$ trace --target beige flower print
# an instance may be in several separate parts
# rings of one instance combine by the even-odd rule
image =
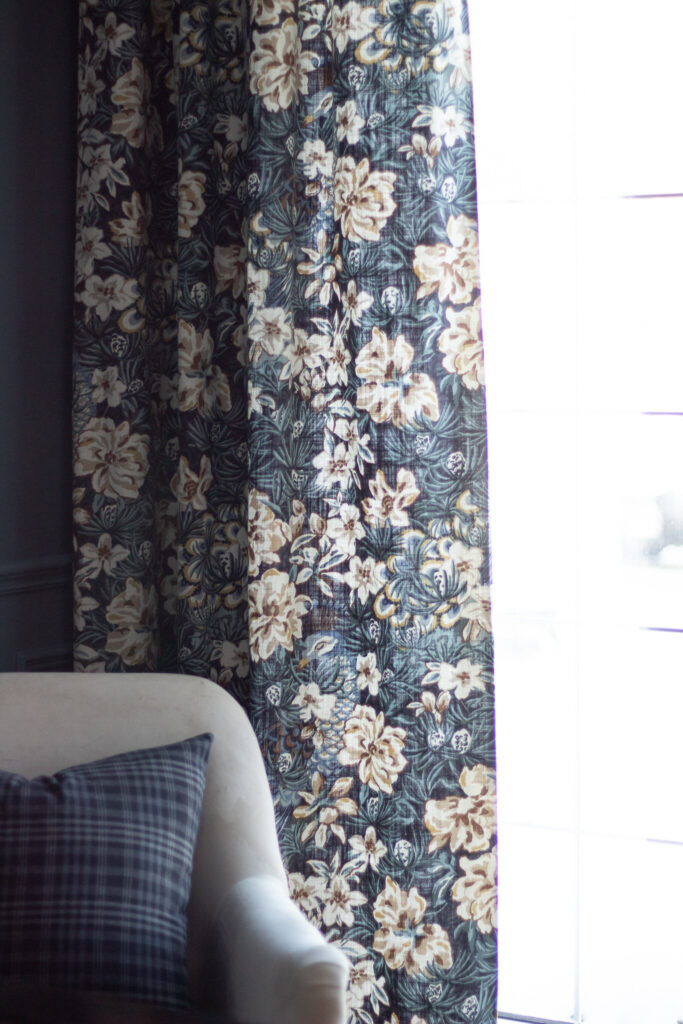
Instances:
[[[97,600],[86,593],[81,588],[80,581],[74,580],[73,587],[73,620],[76,629],[81,630],[85,629],[85,614],[98,608],[99,604]],[[83,585],[89,589],[90,585],[88,582]]]
[[[416,501],[420,493],[413,472],[402,468],[398,471],[395,489],[390,487],[382,470],[378,470],[376,477],[368,483],[372,497],[363,500],[362,507],[366,521],[371,525],[384,526],[387,522],[396,527],[407,527],[410,521],[406,510]]]
[[[462,700],[467,699],[474,690],[486,691],[486,683],[481,674],[482,666],[471,662],[468,658],[459,660],[455,665],[443,662],[427,661],[426,666],[428,671],[421,681],[422,687],[437,684],[441,692],[453,692],[456,698]]]
[[[384,712],[377,714],[373,708],[357,704],[352,714],[346,722],[343,737],[343,746],[338,755],[338,761],[344,765],[358,765],[358,772],[361,782],[369,786],[373,790],[391,794],[398,777],[408,763],[402,752],[406,733],[404,729],[385,724]]]
[[[446,147],[453,147],[458,140],[466,141],[467,137],[467,124],[464,114],[452,105],[445,108],[435,107],[431,109],[430,131],[435,136],[441,137]]]
[[[250,9],[250,17],[260,26],[265,26],[278,25],[281,14],[295,14],[295,8],[293,0],[254,0]]]
[[[90,476],[92,489],[97,493],[112,497],[137,498],[148,469],[149,436],[131,432],[131,423],[125,421],[117,425],[109,418],[90,418],[78,439],[74,469],[77,476]]]
[[[79,577],[84,579],[97,577],[102,570],[107,575],[111,576],[114,568],[130,554],[128,549],[119,544],[114,544],[111,537],[107,532],[98,537],[97,545],[89,542],[81,546],[80,552],[82,560],[82,567],[79,571]]]
[[[113,598],[107,609],[106,620],[117,628],[107,635],[105,650],[118,655],[123,663],[129,666],[134,666],[146,662],[151,665],[154,653],[157,606],[156,591],[154,587],[146,588],[137,580],[128,577],[124,589]]]
[[[464,873],[457,879],[452,888],[452,898],[457,904],[456,912],[461,919],[474,921],[482,934],[490,934],[497,925],[497,848],[493,847],[491,851],[475,859],[460,857],[459,866]]]
[[[315,69],[315,57],[313,53],[303,50],[296,21],[289,17],[278,27],[264,33],[253,32],[249,67],[251,92],[262,99],[266,110],[273,113],[289,108],[300,94],[308,95],[308,81],[307,74]]]
[[[102,259],[111,254],[111,249],[107,243],[103,241],[103,233],[101,229],[93,226],[82,225],[79,229],[75,249],[75,272],[76,281],[81,281],[93,273],[96,261]]]
[[[98,275],[92,275],[86,279],[84,291],[80,293],[79,298],[88,309],[93,310],[100,320],[107,320],[112,310],[123,310],[135,303],[139,294],[138,282],[134,279],[127,279],[119,274],[113,274],[104,279]]]
[[[417,245],[412,268],[421,282],[415,297],[420,299],[438,291],[439,302],[449,302],[460,305],[471,301],[474,290],[479,288],[479,270],[478,237],[475,221],[461,213],[458,217],[451,215],[447,223],[448,244],[441,242],[431,246]]]
[[[378,695],[379,689],[379,684],[381,680],[381,673],[377,665],[377,661],[375,652],[370,652],[364,655],[359,653],[356,660],[357,684],[360,690],[367,688],[369,693],[374,696]]]
[[[428,852],[432,853],[448,843],[453,854],[462,848],[468,852],[480,852],[488,849],[496,827],[495,804],[495,781],[491,769],[481,764],[463,768],[459,777],[459,785],[465,796],[452,795],[440,800],[428,800],[425,806],[424,824],[433,837],[429,843]]]
[[[354,922],[354,908],[366,904],[368,899],[361,892],[352,890],[346,877],[339,873],[335,873],[329,880],[328,884],[322,894],[323,908],[322,919],[327,928],[336,925],[345,925],[349,928]]]
[[[151,206],[148,198],[144,204],[139,192],[134,191],[130,199],[122,201],[122,217],[110,220],[109,224],[114,240],[119,244],[124,244],[129,241],[137,245],[141,244],[147,240],[147,228],[151,215]]]
[[[208,329],[201,333],[191,324],[181,318],[178,323],[178,356],[177,403],[181,411],[191,411],[196,409],[201,415],[208,417],[215,405],[227,412],[233,406],[228,378],[220,368],[212,363],[214,344]]]
[[[371,169],[369,161],[365,156],[357,165],[353,157],[345,156],[338,160],[335,171],[335,202],[334,217],[340,221],[342,234],[351,241],[379,241],[381,231],[397,207],[392,196],[396,173]]]
[[[190,506],[196,511],[205,511],[207,507],[207,494],[213,481],[210,458],[205,455],[201,455],[199,474],[193,471],[186,456],[181,455],[177,470],[171,481],[171,489],[182,509]]]
[[[106,401],[109,407],[116,407],[120,405],[122,396],[126,391],[126,385],[118,378],[118,370],[116,366],[110,366],[103,370],[97,369],[93,371],[92,378],[93,389],[91,395],[93,402],[98,403]]]
[[[226,246],[215,246],[214,251],[214,257],[213,264],[216,277],[216,290],[219,294],[224,291],[230,290],[234,298],[238,298],[245,293],[246,283],[246,248],[238,243]]]
[[[111,131],[124,137],[131,147],[140,149],[146,141],[159,140],[161,131],[158,116],[154,110],[148,106],[151,84],[150,79],[140,59],[134,57],[130,69],[117,79],[111,91],[112,102],[121,109],[114,114],[111,123]]]
[[[356,549],[356,542],[364,537],[366,532],[360,520],[360,512],[356,506],[343,502],[338,508],[338,515],[328,518],[326,530],[327,535],[334,543],[340,551],[349,556],[355,555]]]
[[[253,362],[257,362],[262,354],[272,357],[280,355],[292,337],[292,328],[286,310],[279,307],[258,309],[250,325],[251,358]]]
[[[242,679],[249,675],[250,662],[248,642],[245,638],[238,643],[231,641],[223,641],[219,643],[217,651],[219,662],[229,682],[235,673]]]
[[[277,518],[268,504],[268,496],[254,488],[249,491],[248,510],[249,571],[250,575],[257,575],[262,564],[272,565],[280,561],[279,550],[291,540],[291,532],[287,523]]]
[[[298,691],[292,702],[293,706],[299,708],[300,719],[305,722],[316,720],[328,721],[332,715],[336,701],[336,694],[322,694],[319,685],[314,682],[300,684]]]
[[[354,835],[349,838],[349,846],[353,853],[354,858],[360,865],[363,872],[369,867],[374,871],[378,872],[379,862],[387,852],[386,846],[377,836],[375,826],[368,826],[364,836]]]
[[[308,179],[313,180],[319,176],[323,178],[328,178],[332,176],[334,165],[334,154],[331,150],[327,150],[323,139],[306,140],[298,157],[302,161],[304,174]]]
[[[310,609],[310,599],[303,595],[297,594],[294,584],[290,582],[287,574],[271,567],[258,579],[249,584],[249,627],[253,661],[268,660],[279,646],[291,652],[293,648],[294,640],[302,638],[302,618]]]
[[[474,304],[457,311],[449,307],[445,310],[449,327],[440,334],[438,341],[439,350],[444,354],[443,367],[448,373],[457,373],[468,390],[477,390],[484,385],[484,368],[479,305],[478,301]]]
[[[419,415],[436,422],[439,416],[439,404],[434,382],[425,374],[409,371],[414,357],[414,350],[400,334],[393,340],[377,327],[373,327],[371,341],[361,348],[356,358],[356,372],[363,383],[356,393],[356,404],[358,408],[367,411],[375,422],[386,422],[390,420],[396,427],[403,427],[408,423],[414,424]]]
[[[206,184],[206,176],[203,172],[187,170],[182,170],[178,182],[178,233],[180,237],[190,238],[192,230],[205,210],[205,202],[203,196]]]
[[[346,140],[348,144],[354,145],[358,143],[360,139],[360,133],[365,125],[365,121],[363,117],[358,114],[355,101],[351,99],[337,109],[336,113],[337,129],[337,137],[340,142]]]
[[[361,603],[366,602],[371,595],[376,595],[382,588],[386,580],[386,568],[384,562],[377,562],[370,555],[363,560],[355,554],[350,560],[348,569],[341,579],[350,589],[349,600],[351,604],[356,596]]]
[[[475,642],[483,630],[490,633],[492,629],[491,618],[491,605],[490,586],[482,584],[471,588],[459,610],[458,617],[466,620],[463,630],[463,640],[467,642]]]
[[[375,10],[371,7],[365,7],[355,0],[351,0],[344,5],[333,4],[331,11],[330,33],[338,51],[343,51],[350,41],[358,41],[372,32],[375,22]]]
[[[324,848],[330,834],[334,835],[341,843],[346,843],[346,833],[338,818],[343,815],[354,815],[358,813],[358,806],[355,800],[348,795],[354,781],[352,777],[341,777],[335,781],[329,793],[325,794],[325,778],[319,771],[314,771],[312,778],[312,788],[310,792],[300,790],[299,795],[304,802],[293,810],[293,817],[298,820],[310,819],[302,831],[301,842],[305,842],[315,833],[315,847]]]
[[[108,12],[105,18],[104,24],[97,27],[96,34],[99,42],[105,44],[110,53],[119,56],[121,45],[134,36],[135,32],[132,26],[122,23],[117,24],[114,12]]]
[[[295,872],[288,875],[290,898],[297,904],[302,911],[309,916],[318,909],[321,896],[324,889],[324,879],[315,876],[305,877],[302,873]]]
[[[440,925],[423,923],[428,904],[415,887],[411,887],[406,893],[391,877],[387,876],[384,890],[378,895],[373,907],[373,916],[381,927],[374,933],[372,949],[381,954],[390,969],[395,970],[403,968],[409,976],[426,973],[432,964],[445,970],[452,966],[452,951],[447,933]]]

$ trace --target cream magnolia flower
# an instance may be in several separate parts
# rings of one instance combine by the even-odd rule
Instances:
[[[348,796],[354,780],[350,777],[343,777],[336,780],[328,793],[325,792],[325,779],[319,771],[314,771],[311,791],[298,791],[304,802],[293,810],[293,816],[296,820],[311,818],[302,831],[300,839],[303,844],[315,833],[315,845],[320,848],[324,848],[328,838],[328,833],[332,833],[342,844],[346,842],[345,830],[338,820],[341,815],[357,815],[359,806],[354,799]]]
[[[307,722],[317,719],[318,720],[327,721],[331,718],[336,700],[336,694],[322,694],[317,683],[301,683],[297,694],[292,701],[293,706],[300,708],[299,715],[302,721]]]
[[[379,861],[385,856],[387,849],[385,845],[377,836],[374,826],[368,826],[364,836],[357,835],[349,837],[349,846],[353,852],[354,858],[360,862],[364,872],[369,865],[374,872],[378,871]]]
[[[105,84],[103,78],[98,77],[98,70],[93,64],[80,61],[78,80],[79,116],[85,117],[96,112],[98,94],[104,90]]]
[[[294,14],[295,10],[294,0],[253,0],[250,10],[250,17],[260,26],[278,25],[281,14]]]
[[[188,170],[183,170],[178,181],[178,233],[180,237],[190,238],[192,230],[205,210],[205,202],[203,196],[206,184],[206,176],[203,172]]]
[[[286,361],[280,375],[281,380],[291,380],[301,375],[305,369],[314,370],[323,366],[330,347],[330,338],[325,335],[314,333],[310,334],[304,329],[296,328],[293,333],[293,337],[286,345],[284,353]]]
[[[361,1009],[365,1000],[371,996],[377,983],[372,962],[369,958],[351,964],[349,976],[348,997],[348,1008],[357,1010]],[[384,979],[380,979],[380,983],[384,984]]]
[[[233,297],[238,298],[245,293],[246,281],[246,248],[238,243],[226,246],[215,246],[213,264],[216,277],[216,290],[219,294],[224,291],[231,290]]]
[[[160,128],[157,114],[148,106],[151,87],[150,79],[139,57],[134,57],[129,70],[117,79],[111,91],[112,102],[121,109],[113,115],[111,125],[112,132],[123,136],[131,147],[140,149],[146,141],[159,138]]]
[[[157,599],[155,587],[146,588],[137,580],[128,577],[123,591],[118,593],[111,601],[106,612],[106,620],[117,628],[106,636],[105,650],[118,655],[125,665],[134,666],[144,662],[151,663],[154,654],[155,632],[157,621]]]
[[[117,425],[109,418],[91,418],[78,438],[74,470],[77,476],[90,476],[93,491],[110,497],[137,498],[148,469],[149,436],[131,433],[131,423],[125,421]]]
[[[147,238],[147,228],[151,215],[151,207],[148,197],[144,204],[139,192],[134,191],[129,200],[124,200],[121,205],[123,216],[109,221],[109,226],[115,241],[119,244],[124,244],[129,241],[135,244],[142,244]]]
[[[379,684],[381,680],[381,673],[377,665],[376,655],[373,651],[365,655],[359,654],[356,660],[357,684],[360,690],[367,688],[369,693],[374,696],[378,695],[379,689]]]
[[[85,621],[84,614],[99,608],[99,602],[91,596],[85,593],[81,588],[79,581],[75,580],[73,584],[73,619],[76,630],[84,630],[86,625]],[[91,584],[83,584],[89,588]]]
[[[96,261],[104,258],[111,254],[111,249],[107,243],[103,241],[103,233],[100,228],[84,225],[79,228],[76,240],[75,251],[75,262],[76,280],[80,281],[93,273]]]
[[[208,416],[216,405],[223,411],[229,411],[233,405],[228,378],[220,368],[212,363],[214,348],[214,342],[208,330],[199,333],[193,325],[180,318],[178,325],[178,363],[177,402],[181,411],[191,411],[195,409],[203,416]]]
[[[272,565],[280,561],[279,550],[292,539],[288,524],[277,518],[267,503],[269,496],[253,488],[249,491],[248,513],[249,572],[252,576],[257,574],[262,564]]]
[[[335,206],[334,215],[341,223],[342,234],[351,241],[379,241],[381,231],[397,207],[392,197],[396,174],[392,172],[371,170],[369,160],[365,157],[357,164],[351,156],[344,156],[338,160],[335,171]]]
[[[338,761],[344,765],[358,765],[358,771],[361,782],[368,785],[371,789],[389,794],[393,793],[393,786],[406,766],[407,762],[402,752],[406,733],[404,729],[386,725],[383,712],[376,714],[374,708],[357,705],[345,725],[342,748],[338,754]]]
[[[360,133],[365,125],[365,120],[357,112],[356,102],[352,99],[347,101],[344,105],[338,108],[336,112],[337,130],[337,137],[339,141],[346,140],[348,144],[354,145],[359,142],[360,137]]]
[[[495,803],[495,781],[491,770],[480,764],[470,768],[464,767],[459,778],[459,784],[465,796],[453,795],[441,800],[428,800],[425,806],[424,824],[432,836],[428,849],[431,854],[448,842],[452,853],[456,853],[459,848],[473,853],[487,850],[496,828]]]
[[[361,348],[356,358],[356,372],[361,381],[365,381],[357,391],[356,404],[359,409],[366,410],[375,422],[386,422],[391,420],[395,426],[402,427],[409,423],[414,424],[419,415],[435,421],[439,418],[439,403],[434,383],[426,374],[409,372],[414,356],[414,350],[401,335],[391,340],[378,327],[373,327],[371,341]]]
[[[170,483],[172,492],[183,509],[190,505],[195,511],[204,511],[207,507],[207,494],[213,482],[210,458],[205,455],[201,455],[199,474],[193,471],[186,456],[182,455],[176,472]]]
[[[350,590],[349,600],[351,604],[356,596],[361,603],[366,602],[371,595],[377,594],[384,584],[386,577],[386,568],[384,563],[376,561],[370,556],[363,560],[358,556],[353,556],[350,560],[347,572],[343,575],[343,582],[349,586]]]
[[[394,490],[388,485],[383,471],[379,469],[374,480],[368,481],[372,497],[363,500],[362,507],[367,522],[371,525],[384,526],[387,522],[396,527],[407,527],[410,521],[406,511],[416,500],[420,493],[413,473],[409,470],[400,468],[397,475],[397,485]]]
[[[104,279],[98,275],[92,275],[86,279],[84,291],[80,293],[79,298],[88,309],[94,309],[96,315],[102,320],[106,320],[113,310],[123,310],[135,303],[139,294],[138,282],[133,279],[127,279],[119,274],[113,274]]]
[[[304,912],[308,913],[317,909],[325,887],[324,879],[314,876],[306,878],[300,873],[295,872],[288,875],[290,897]]]
[[[354,470],[355,458],[344,443],[340,442],[335,445],[326,439],[325,449],[312,459],[312,465],[319,471],[316,478],[316,482],[324,491],[337,485],[345,489],[349,484]]]
[[[247,262],[247,292],[249,303],[256,307],[260,307],[264,306],[266,293],[270,282],[270,273],[268,269],[264,268],[258,268],[253,262]]]
[[[447,932],[440,925],[423,923],[427,902],[414,886],[405,892],[388,876],[385,882],[385,889],[378,895],[373,907],[373,915],[380,926],[373,936],[373,949],[381,954],[390,969],[405,969],[408,975],[424,973],[432,963],[443,970],[452,967],[452,952]]]
[[[262,308],[257,310],[250,325],[251,357],[255,363],[264,354],[271,357],[280,355],[292,337],[292,328],[285,309],[278,307],[274,308]]]
[[[460,659],[455,666],[449,663],[429,661],[426,663],[428,671],[421,681],[422,686],[437,684],[440,690],[445,692],[454,691],[456,699],[465,699],[475,690],[486,690],[486,681],[481,677],[482,665],[474,664],[468,659]]]
[[[106,401],[110,407],[116,407],[120,405],[122,396],[126,391],[126,385],[118,378],[118,370],[116,366],[110,366],[103,370],[97,369],[93,371],[92,378],[93,389],[91,395],[92,401],[98,403]]]
[[[331,150],[327,150],[323,140],[318,138],[313,140],[307,140],[298,156],[302,162],[305,176],[312,180],[319,176],[325,178],[332,177],[334,166],[334,154]]]
[[[360,326],[363,313],[373,305],[373,299],[371,295],[363,291],[358,292],[356,282],[352,279],[348,285],[347,292],[342,295],[342,306],[345,312],[347,312],[353,324]]]
[[[366,532],[360,520],[360,511],[356,506],[344,503],[339,506],[338,515],[331,517],[327,522],[326,532],[328,536],[344,554],[351,556],[355,555],[356,547],[356,542],[364,537]]]
[[[135,31],[132,26],[122,23],[117,24],[115,15],[112,11],[106,14],[104,23],[98,26],[96,30],[96,35],[99,42],[105,44],[110,53],[119,56],[121,45],[125,42],[134,37]]]
[[[300,94],[308,95],[308,81],[307,74],[315,69],[315,55],[308,51],[303,51],[296,21],[289,17],[278,27],[264,33],[253,32],[249,67],[251,92],[262,99],[266,109],[272,113],[288,109]]]
[[[350,41],[358,41],[371,33],[375,24],[375,8],[363,6],[355,0],[351,0],[343,6],[334,4],[331,11],[331,34],[338,51],[343,51]]]
[[[250,664],[249,647],[248,642],[245,638],[237,644],[231,641],[223,641],[219,643],[217,652],[221,666],[230,673],[230,679],[235,672],[242,680],[249,674]]]
[[[415,250],[413,269],[421,283],[416,294],[417,300],[438,291],[439,302],[447,301],[460,305],[470,301],[474,292],[479,286],[479,270],[478,237],[475,221],[461,213],[457,218],[451,214],[447,223],[448,244],[441,242],[431,246],[418,245]]]
[[[354,922],[354,908],[366,904],[368,899],[360,892],[351,890],[348,880],[342,874],[334,874],[330,879],[327,886],[322,895],[322,900],[324,905],[322,917],[325,925],[329,927],[336,925],[352,926]]]
[[[297,594],[294,584],[290,582],[287,574],[270,567],[262,577],[249,584],[249,626],[253,661],[269,659],[280,645],[291,652],[294,640],[302,638],[302,618],[310,609],[310,599],[303,595]]]
[[[490,934],[497,925],[497,880],[496,876],[497,848],[493,847],[491,851],[475,859],[460,857],[459,867],[465,873],[456,880],[452,888],[452,898],[458,904],[456,912],[461,919],[474,921],[482,934]]]
[[[347,369],[352,357],[344,336],[341,332],[337,332],[332,339],[332,346],[327,359],[326,375],[327,381],[331,387],[348,384],[348,371]]]
[[[447,372],[459,374],[466,389],[477,390],[484,385],[484,368],[479,305],[478,301],[473,305],[457,311],[448,307],[445,312],[450,326],[439,335],[438,346],[440,350],[444,354],[443,365]]]
[[[80,552],[82,560],[82,568],[78,574],[83,578],[96,578],[102,570],[107,575],[111,576],[114,568],[128,557],[130,551],[121,545],[113,543],[110,535],[106,533],[99,536],[97,544],[89,543],[82,545]]]
[[[471,588],[459,610],[458,617],[467,620],[463,630],[463,640],[474,642],[482,631],[491,632],[491,607],[490,586],[482,584]]]
[[[454,106],[450,105],[444,109],[437,107],[433,107],[431,113],[430,129],[433,135],[441,137],[448,148],[454,146],[457,140],[467,140],[467,124],[464,114]]]

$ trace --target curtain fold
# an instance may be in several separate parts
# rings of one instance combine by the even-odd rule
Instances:
[[[208,676],[234,694],[250,713],[267,765],[293,898],[351,958],[350,1021],[401,1024],[495,1020],[495,802],[484,381],[480,325],[475,176],[467,12],[458,0],[384,0],[379,4],[241,0],[83,0],[80,13],[79,143],[74,370],[75,661],[79,670],[168,670]]]

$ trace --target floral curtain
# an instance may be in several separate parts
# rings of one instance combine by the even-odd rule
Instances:
[[[496,986],[495,806],[484,389],[480,332],[475,178],[467,13],[459,0],[251,0],[81,0],[74,393],[75,661],[80,670],[169,670],[209,676],[239,699],[251,715],[267,763],[293,899],[353,961],[348,1018],[354,1024],[493,1024]]]

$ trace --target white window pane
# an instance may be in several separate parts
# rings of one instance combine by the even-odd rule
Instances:
[[[577,641],[575,627],[494,615],[494,627],[496,650],[496,715],[500,726],[497,737],[498,818],[502,829],[509,823],[523,823],[557,829],[572,829],[577,827],[578,734],[577,701]]]
[[[581,922],[580,926],[581,1006],[585,1024],[672,1024],[683,1019],[683,986],[680,981],[683,961],[683,846],[596,837],[584,837],[581,844]]]
[[[482,204],[479,210],[482,296],[482,319],[487,381],[487,401],[490,410],[574,410],[576,402],[576,221],[574,207],[568,203]]]
[[[582,408],[606,411],[683,410],[681,387],[683,376],[683,245],[683,199],[671,199],[583,202],[579,209],[578,295],[579,299],[579,397]]]
[[[609,416],[596,414],[580,416],[578,475],[579,557],[581,615],[582,621],[650,627],[683,628],[683,463],[683,416]]]
[[[499,840],[499,1007],[501,1011],[567,1020],[574,1009],[577,885],[577,843],[573,833],[510,826],[501,831]]]
[[[493,559],[493,579],[492,600],[499,614],[544,617],[575,618],[577,610],[577,572],[576,507],[571,497],[576,481],[576,430],[574,418],[567,415],[546,415],[491,413],[489,417],[489,453],[491,528]]]
[[[472,48],[473,89],[477,160],[478,193],[480,200],[559,197],[573,194],[573,17],[571,5],[550,3],[545,0],[471,0],[469,5]]]
[[[683,86],[683,63],[680,52],[680,41],[683,34],[683,7],[672,0],[651,0],[645,5],[639,0],[579,0],[573,7],[577,19],[576,86],[577,153],[579,187],[582,195],[619,195],[681,192],[681,168],[683,164],[683,137],[678,127]]]

